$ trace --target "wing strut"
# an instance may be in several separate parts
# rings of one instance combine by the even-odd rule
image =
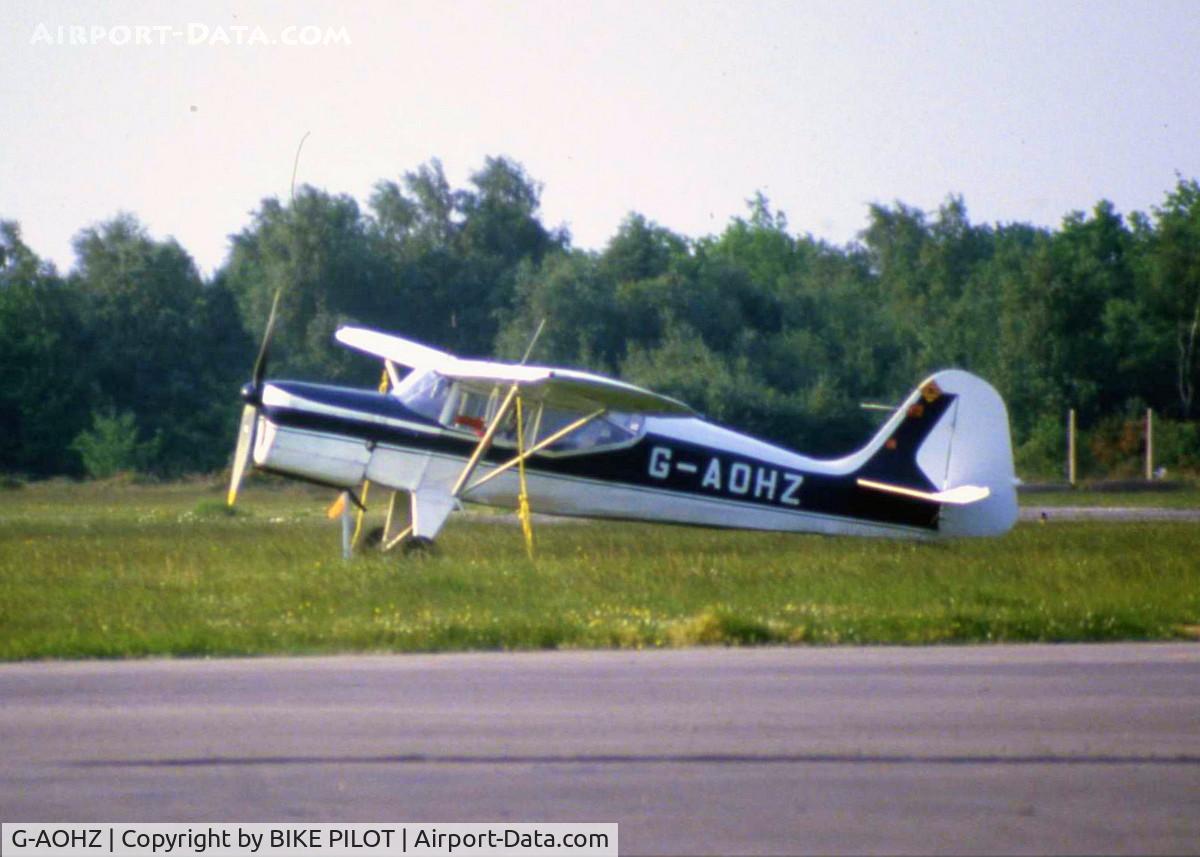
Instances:
[[[466,487],[454,492],[455,497],[467,494],[513,468],[518,468],[519,479],[518,516],[521,522],[529,557],[533,559],[533,539],[531,515],[525,476],[525,462],[532,456],[584,427],[607,413],[607,408],[600,408],[578,419],[527,448],[525,447],[523,401],[518,395],[515,400],[517,427],[517,455],[501,464]],[[478,462],[474,455],[463,475],[469,476]],[[509,405],[507,398],[502,411]],[[486,435],[480,446],[488,439]],[[498,413],[498,420],[504,414]]]
[[[464,489],[463,494],[467,494],[514,467],[520,465],[531,456],[550,446],[602,416],[607,412],[606,408],[601,408],[579,419],[560,430],[548,436],[478,479]]]
[[[519,384],[513,384],[479,442],[451,491],[451,497],[455,499],[459,498],[468,480],[473,473],[482,457],[490,445],[496,432],[507,415],[519,390]]]
[[[531,456],[552,445],[604,415],[608,408],[600,408],[578,419],[527,448],[525,444],[523,402],[519,394],[520,384],[513,384],[476,447],[451,491],[451,496],[457,499],[467,494],[514,467],[518,468],[519,480],[518,515],[520,519],[529,557],[533,559],[533,538],[531,516],[525,474],[525,463]],[[517,455],[501,464],[485,475],[468,484],[501,424],[515,405],[516,412]]]

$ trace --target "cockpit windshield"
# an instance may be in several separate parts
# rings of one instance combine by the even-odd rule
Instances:
[[[450,394],[453,382],[431,370],[414,370],[401,381],[393,393],[409,408],[419,414],[433,420],[440,420],[446,401]]]

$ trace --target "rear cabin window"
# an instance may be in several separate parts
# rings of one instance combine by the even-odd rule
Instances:
[[[641,431],[643,421],[641,415],[632,415],[614,412],[596,418],[547,447],[542,453],[560,455],[588,452],[627,445],[637,439]],[[562,430],[586,416],[585,412],[535,406],[526,416],[525,427],[525,443],[527,447]],[[515,416],[510,416],[498,438],[511,445],[516,445]]]
[[[498,387],[488,395],[464,389],[460,385],[431,371],[411,373],[396,389],[394,394],[415,412],[449,427],[481,437],[498,409],[506,391]],[[596,451],[630,444],[640,436],[644,426],[643,415],[608,412],[552,444],[537,454],[565,455]],[[546,407],[540,403],[526,402],[522,407],[524,422],[524,445],[528,448],[586,416],[586,412]],[[513,447],[517,445],[515,406],[509,413],[494,439],[498,445]]]

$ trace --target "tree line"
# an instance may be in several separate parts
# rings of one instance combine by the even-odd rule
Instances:
[[[996,384],[1008,403],[1021,473],[1053,476],[1060,468],[1064,413],[1073,407],[1089,430],[1085,466],[1117,473],[1135,466],[1140,441],[1134,422],[1147,407],[1159,412],[1159,457],[1177,469],[1200,468],[1200,184],[1181,177],[1152,211],[1121,216],[1108,201],[1065,216],[1058,228],[970,222],[963,198],[952,195],[933,213],[899,203],[871,205],[859,239],[841,247],[792,230],[761,193],[718,234],[692,239],[632,212],[598,252],[573,247],[568,230],[545,225],[540,214],[540,186],[519,163],[489,157],[464,188],[451,187],[438,160],[377,185],[364,208],[350,196],[302,186],[291,200],[263,199],[217,271],[206,279],[178,241],[154,239],[133,215],[122,214],[77,233],[74,268],[62,274],[23,243],[18,223],[0,220],[0,471],[32,477],[109,473],[130,469],[163,476],[218,470],[227,464],[240,405],[236,390],[247,380],[273,295],[283,289],[270,375],[373,385],[379,368],[332,343],[335,327],[351,322],[384,329],[465,355],[519,359],[540,319],[549,320],[534,359],[612,374],[685,400],[710,418],[807,452],[834,455],[860,445],[878,420],[859,406],[864,400],[897,402],[924,376],[947,365],[970,369]]]

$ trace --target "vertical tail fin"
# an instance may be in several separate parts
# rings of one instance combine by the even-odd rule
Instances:
[[[998,535],[1008,531],[1017,519],[1017,502],[1008,415],[1002,398],[990,384],[963,370],[945,370],[934,375],[916,388],[873,440],[856,457],[854,474],[860,487],[924,499],[941,505],[937,531],[946,536]]]

